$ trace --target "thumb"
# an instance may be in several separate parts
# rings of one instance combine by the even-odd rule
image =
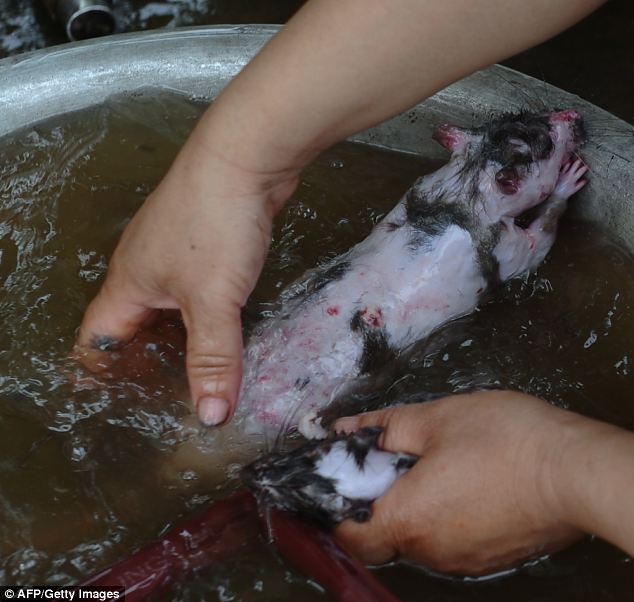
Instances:
[[[107,352],[114,351],[133,338],[136,332],[156,316],[157,310],[138,303],[131,302],[125,293],[123,288],[111,287],[107,280],[85,312],[75,346],[75,352],[82,363],[91,371],[99,372],[109,367],[113,357]]]
[[[240,309],[238,305],[228,305],[226,299],[216,300],[206,298],[204,304],[190,305],[183,310],[183,318],[187,331],[187,351],[186,364],[190,390],[199,418],[204,425],[216,426],[228,421],[234,413],[239,393],[242,370],[242,343]]]
[[[362,428],[371,427],[380,427],[384,430],[379,440],[379,446],[383,449],[394,452],[402,452],[422,456],[429,445],[430,437],[434,430],[434,424],[437,420],[436,412],[437,402],[426,402],[392,407],[382,410],[364,413],[354,416],[341,418],[335,422],[334,429],[338,432],[352,432]]]
[[[382,564],[394,559],[412,531],[412,525],[408,523],[407,514],[404,510],[412,500],[419,500],[417,479],[408,473],[400,477],[387,492],[373,503],[373,511],[370,521],[362,524],[349,520],[343,521],[336,530],[336,535],[341,542],[362,561],[367,564]],[[384,429],[379,442],[381,448],[394,452],[404,452],[423,457],[430,446],[435,423],[437,422],[437,402],[427,402],[422,404],[401,405],[378,411],[370,412],[340,419],[335,424],[335,430],[348,432],[367,427],[380,427]]]

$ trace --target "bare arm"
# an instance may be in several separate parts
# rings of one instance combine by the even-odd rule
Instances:
[[[570,518],[570,522],[583,531],[602,537],[634,556],[634,433],[608,425],[603,425],[593,422],[580,431],[562,456],[557,471],[561,483],[557,485],[563,510]]]
[[[242,345],[239,312],[255,284],[268,249],[272,218],[293,192],[302,169],[324,148],[403,110],[464,75],[535,44],[563,30],[600,5],[603,0],[484,0],[477,2],[470,0],[313,0],[307,3],[280,33],[225,90],[200,121],[163,181],[130,223],[114,253],[104,286],[85,314],[77,346],[86,364],[95,367],[107,362],[100,350],[127,340],[160,308],[180,308],[188,331],[187,367],[192,397],[202,420],[207,424],[220,424],[232,416],[240,386]]]
[[[263,156],[269,157],[269,169],[288,168],[291,161],[301,169],[320,151],[345,138],[399,113],[462,77],[547,39],[570,26],[602,4],[604,0],[534,0],[527,2],[520,0],[451,0],[447,1],[429,0],[320,0],[307,3],[272,42],[253,60],[207,115],[203,127],[215,120],[223,128],[231,124],[230,139],[250,140],[249,153],[237,147],[235,156],[261,170]],[[242,121],[242,130],[238,137],[233,127]]]

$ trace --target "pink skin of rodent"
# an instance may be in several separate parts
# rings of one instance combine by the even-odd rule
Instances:
[[[484,274],[476,240],[496,232],[488,253],[497,270],[496,279],[501,282],[535,269],[541,263],[555,241],[557,221],[565,209],[567,199],[584,186],[587,166],[572,154],[576,151],[575,127],[581,116],[574,110],[553,113],[543,120],[553,147],[548,157],[530,162],[521,177],[500,177],[500,165],[479,156],[484,134],[479,130],[465,130],[452,126],[440,126],[433,137],[452,153],[448,163],[433,173],[418,180],[399,203],[373,230],[368,237],[342,256],[313,272],[282,295],[282,309],[278,315],[263,322],[249,341],[244,354],[244,373],[238,412],[247,432],[277,431],[296,427],[303,415],[323,409],[364,373],[363,368],[373,345],[399,353],[449,321],[473,311],[491,282]],[[411,218],[411,194],[426,200],[424,209],[435,211],[439,202],[448,208],[448,214],[466,215],[471,227],[449,221],[436,231],[428,230],[424,237]],[[505,142],[513,153],[529,153],[530,141],[512,137]],[[526,229],[516,225],[515,218],[535,206],[536,216]],[[322,274],[337,274],[318,287],[311,289],[311,280]],[[474,169],[474,157],[481,162]]]

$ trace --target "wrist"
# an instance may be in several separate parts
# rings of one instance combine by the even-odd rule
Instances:
[[[615,426],[576,415],[558,458],[557,467],[553,474],[553,490],[557,492],[558,506],[562,520],[581,531],[599,536],[626,549],[628,545],[625,525],[632,525],[628,501],[634,494],[634,482],[631,465],[634,460],[634,434]]]
[[[224,155],[234,163],[246,170],[273,175],[288,172],[299,173],[315,159],[324,148],[296,131],[291,133],[286,130],[289,125],[272,110],[266,111],[264,100],[257,103],[241,99],[243,95],[234,94],[226,98],[222,96],[212,104],[201,118],[195,130],[200,144],[211,149],[221,149]]]
[[[304,165],[287,154],[281,153],[273,145],[267,150],[263,136],[252,135],[244,126],[232,128],[230,123],[216,116],[211,107],[202,118],[180,151],[170,170],[166,179],[175,179],[186,183],[188,187],[198,191],[213,190],[216,198],[234,202],[241,200],[252,200],[263,205],[271,218],[280,210],[296,188]]]

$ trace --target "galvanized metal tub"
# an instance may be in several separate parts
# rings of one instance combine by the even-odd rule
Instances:
[[[10,135],[21,128],[27,128],[44,119],[99,104],[112,95],[133,93],[153,87],[173,90],[202,99],[213,99],[275,32],[277,27],[207,27],[165,32],[152,32],[120,36],[64,46],[0,61],[0,105],[2,109],[0,135]],[[554,107],[577,108],[583,112],[593,134],[584,152],[592,168],[591,183],[573,204],[573,210],[600,225],[634,252],[634,210],[633,206],[634,170],[634,132],[629,125],[577,97],[531,78],[501,67],[491,67],[455,84],[402,115],[359,135],[354,139],[403,151],[420,153],[431,158],[443,156],[444,151],[429,137],[434,126],[447,121],[468,125],[485,119],[489,113],[542,105]]]
[[[122,35],[51,48],[0,61],[0,105],[2,109],[0,136],[50,117],[101,103],[110,95],[128,93],[151,86],[174,90],[201,99],[213,99],[257,52],[279,29],[275,26],[247,26],[187,27],[177,31],[156,31]],[[592,135],[583,152],[591,168],[591,184],[583,190],[573,209],[576,214],[601,224],[614,237],[634,252],[634,129],[623,121],[576,96],[530,77],[500,66],[494,66],[478,72],[452,85],[398,117],[358,135],[353,139],[404,151],[420,153],[433,158],[441,156],[443,152],[430,138],[431,130],[440,123],[449,122],[465,125],[480,121],[492,112],[515,110],[538,105],[550,107],[577,108],[583,112]]]

